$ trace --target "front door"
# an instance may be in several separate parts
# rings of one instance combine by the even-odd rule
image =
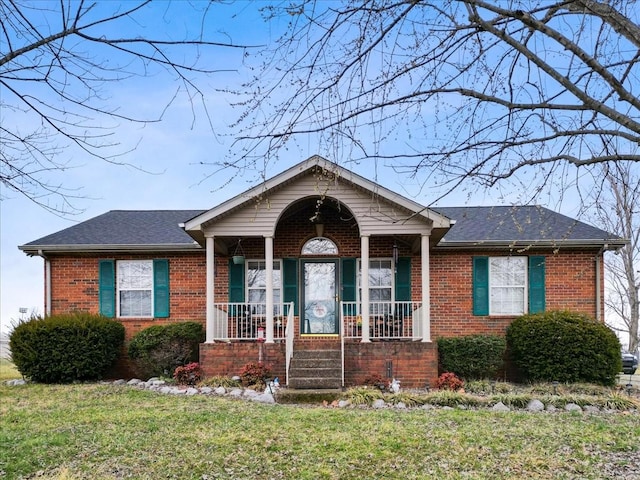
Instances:
[[[339,320],[337,316],[337,296],[336,292],[337,276],[337,260],[323,260],[315,261],[308,260],[303,261],[304,287],[303,297],[304,305],[301,330],[303,334],[339,334]]]

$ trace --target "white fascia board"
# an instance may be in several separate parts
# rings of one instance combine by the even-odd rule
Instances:
[[[18,249],[29,255],[37,255],[41,253],[76,253],[133,252],[166,252],[193,251],[204,250],[196,241],[192,244],[162,244],[122,245],[118,244],[110,245],[93,245],[95,244],[84,245],[80,244],[76,245],[26,245],[18,246]]]

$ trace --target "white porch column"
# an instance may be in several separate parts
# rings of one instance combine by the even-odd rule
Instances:
[[[431,342],[430,321],[430,277],[429,244],[429,235],[423,234],[421,237],[421,258],[422,308],[422,342]]]
[[[370,320],[369,315],[369,244],[369,235],[361,235],[361,298],[362,330],[362,343],[370,342],[369,329]]]
[[[206,239],[206,317],[206,332],[205,343],[214,343],[214,332],[215,310],[215,268],[214,245],[214,236],[207,236]]]
[[[265,339],[266,343],[274,343],[273,294],[273,237],[269,236],[265,236],[265,254],[266,292],[266,337]]]

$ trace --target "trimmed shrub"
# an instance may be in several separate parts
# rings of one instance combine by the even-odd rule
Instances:
[[[132,339],[128,347],[128,357],[134,361],[136,373],[147,378],[152,376],[163,375],[172,376],[176,367],[199,361],[199,344],[205,340],[205,333],[201,324],[196,322],[181,322],[149,327],[138,332]]]
[[[50,383],[66,383],[100,379],[114,363],[124,341],[124,328],[121,323],[101,316],[87,313],[75,313],[44,317],[34,317],[17,325],[12,332],[10,338],[10,347],[14,364],[23,376],[37,382]]]
[[[620,343],[614,332],[603,323],[599,322],[584,314],[566,311],[551,311],[537,314],[526,315],[516,318],[507,331],[507,342],[509,351],[514,362],[526,380],[535,382],[554,381],[571,383],[582,382],[611,386],[616,384],[616,377],[621,368]]]
[[[490,378],[494,378],[503,367],[506,348],[506,340],[503,336],[491,335],[470,335],[461,337],[437,338],[440,372],[453,372],[457,375],[467,380]]]

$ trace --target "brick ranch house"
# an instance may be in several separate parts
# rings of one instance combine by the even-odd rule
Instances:
[[[603,314],[603,251],[623,247],[624,241],[601,230],[539,206],[427,208],[316,155],[257,186],[207,211],[112,211],[19,247],[26,254],[44,258],[45,314],[83,310],[117,318],[126,326],[126,340],[145,327],[177,321],[200,321],[206,328],[206,342],[200,345],[200,361],[205,375],[236,375],[244,364],[262,358],[288,386],[303,388],[357,385],[373,374],[396,378],[406,387],[420,387],[434,383],[438,373],[436,338],[482,333],[502,334],[516,315],[548,309],[571,309],[601,319]],[[128,375],[125,357],[114,374]]]

